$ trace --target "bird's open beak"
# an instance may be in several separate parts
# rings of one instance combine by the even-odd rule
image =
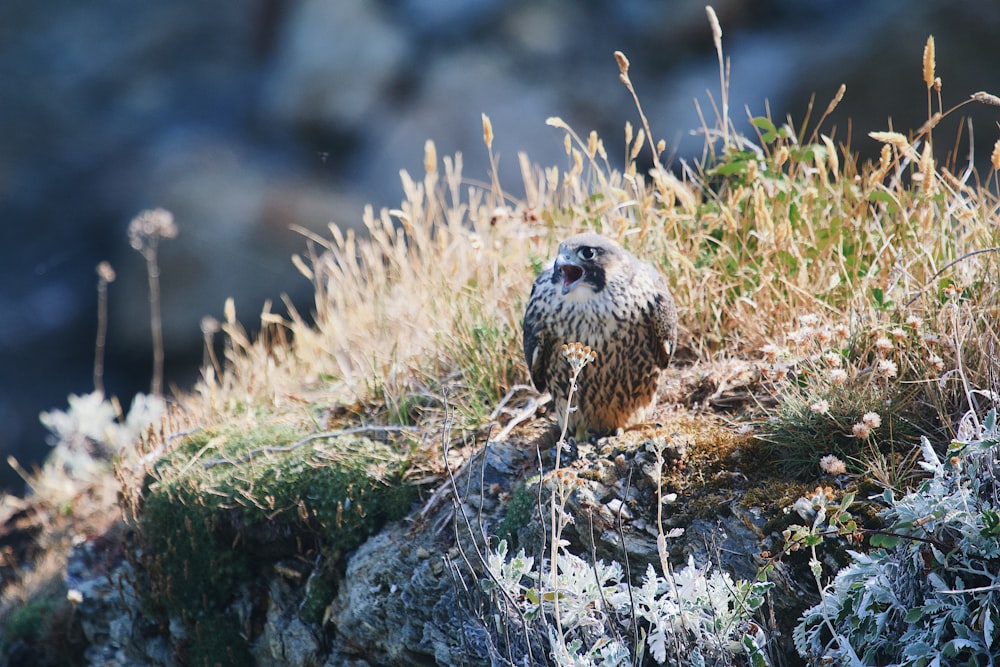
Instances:
[[[583,279],[584,273],[583,269],[575,262],[567,256],[560,254],[557,258],[554,265],[554,276],[561,280],[561,291],[564,296],[569,292]]]

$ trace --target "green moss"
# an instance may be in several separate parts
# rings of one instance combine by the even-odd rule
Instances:
[[[191,667],[241,667],[254,664],[253,658],[236,622],[232,619],[221,614],[215,614],[193,624],[191,635],[183,644],[179,652],[182,663]]]
[[[236,590],[281,558],[319,549],[335,560],[358,545],[387,521],[404,515],[414,499],[414,489],[402,481],[406,459],[387,444],[355,436],[311,437],[290,426],[271,425],[245,432],[229,429],[199,431],[166,453],[145,482],[143,501],[136,526],[141,548],[139,569],[145,581],[140,582],[148,608],[154,615],[180,617],[188,630],[188,664],[231,664],[219,656],[237,655],[232,664],[244,664],[245,641],[235,630],[228,639],[215,632],[194,632],[199,628],[219,626]],[[318,584],[314,606],[328,603],[333,593],[332,583],[324,593]]]
[[[334,583],[330,578],[321,576],[311,578],[307,587],[305,597],[300,609],[300,617],[307,622],[317,624],[321,623],[326,609],[333,600],[336,591]]]
[[[498,528],[498,534],[501,539],[507,539],[513,547],[517,547],[516,540],[518,531],[529,524],[532,518],[532,512],[534,505],[536,491],[532,490],[526,484],[521,484],[514,491],[506,508],[506,513]]]
[[[7,646],[17,641],[33,642],[39,638],[48,618],[53,614],[57,603],[49,598],[40,598],[27,601],[24,605],[13,611],[7,621],[4,631],[4,642]]]

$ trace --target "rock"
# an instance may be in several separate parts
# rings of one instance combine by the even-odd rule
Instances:
[[[278,56],[270,68],[265,88],[263,110],[267,118],[306,131],[316,127],[339,133],[372,130],[368,123],[375,112],[389,100],[394,81],[403,76],[410,53],[407,34],[381,15],[379,4],[362,0],[346,0],[335,2],[308,0],[295,5],[279,36]]]
[[[505,3],[501,0],[402,0],[398,9],[401,20],[408,28],[423,36],[439,38],[444,37],[461,38],[482,29],[487,22],[498,14]]]
[[[260,636],[254,644],[252,653],[259,665],[286,665],[290,667],[318,667],[323,663],[321,647],[312,627],[303,622],[296,613],[299,606],[297,594],[292,591],[287,583],[280,579],[272,579],[269,588],[269,598],[266,619]]]

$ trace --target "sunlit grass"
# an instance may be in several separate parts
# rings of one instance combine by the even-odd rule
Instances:
[[[933,128],[967,101],[993,103],[994,97],[981,92],[951,109],[943,107],[940,80],[931,79],[928,123],[907,135],[874,128],[870,136],[883,145],[877,160],[861,161],[849,145],[835,142],[822,124],[846,93],[842,87],[814,123],[810,109],[801,123],[764,116],[752,119],[753,136],[743,136],[721,110],[701,128],[707,149],[699,160],[643,171],[639,166],[649,154],[659,166],[665,143],[650,140],[645,115],[638,131],[628,122],[615,150],[595,133],[579,134],[557,117],[547,121],[566,146],[566,165],[542,167],[521,154],[522,183],[500,184],[494,174],[475,182],[463,175],[461,154],[440,159],[432,141],[426,144],[423,176],[401,173],[404,199],[397,209],[365,210],[362,234],[331,223],[329,236],[311,235],[296,265],[315,286],[314,324],[293,311],[288,320],[265,311],[261,339],[250,342],[232,315],[222,327],[230,338],[223,372],[210,370],[184,407],[212,421],[246,400],[278,410],[290,405],[289,396],[324,406],[355,401],[382,403],[386,420],[409,423],[420,408],[450,406],[469,427],[483,423],[496,401],[513,385],[528,381],[520,347],[521,311],[533,279],[562,237],[587,228],[613,237],[664,271],[679,307],[682,343],[696,360],[726,354],[761,360],[763,345],[782,342],[803,315],[815,316],[817,329],[842,326],[863,337],[840,351],[851,371],[850,400],[861,408],[885,410],[887,396],[907,396],[907,405],[894,405],[901,418],[909,411],[932,410],[934,427],[947,433],[978,390],[989,386],[997,317],[997,197],[984,183],[996,183],[1000,157],[987,177],[956,161],[957,147],[937,148]],[[866,331],[886,331],[912,317],[919,318],[940,349],[906,352],[907,373],[880,379],[866,367],[875,360]],[[795,400],[772,415],[769,440],[799,413],[795,401],[817,400],[825,390],[800,372],[803,359],[796,360],[791,383],[770,383],[780,397]],[[484,115],[484,141],[492,159],[492,126]],[[523,198],[504,191],[523,187]],[[608,153],[623,155],[620,168]],[[861,405],[877,395],[879,405]]]

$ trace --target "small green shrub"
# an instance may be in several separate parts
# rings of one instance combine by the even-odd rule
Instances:
[[[869,462],[883,457],[904,458],[917,447],[920,436],[939,433],[942,424],[937,408],[939,378],[946,363],[942,357],[950,357],[945,346],[925,331],[921,318],[914,316],[875,317],[884,324],[857,325],[853,334],[847,324],[827,325],[816,314],[799,317],[799,327],[786,333],[786,345],[767,344],[762,350],[761,375],[777,400],[773,407],[767,407],[758,434],[769,457],[783,473],[798,479],[814,479],[819,475],[821,457],[832,455],[847,462],[854,471],[864,471]]]

